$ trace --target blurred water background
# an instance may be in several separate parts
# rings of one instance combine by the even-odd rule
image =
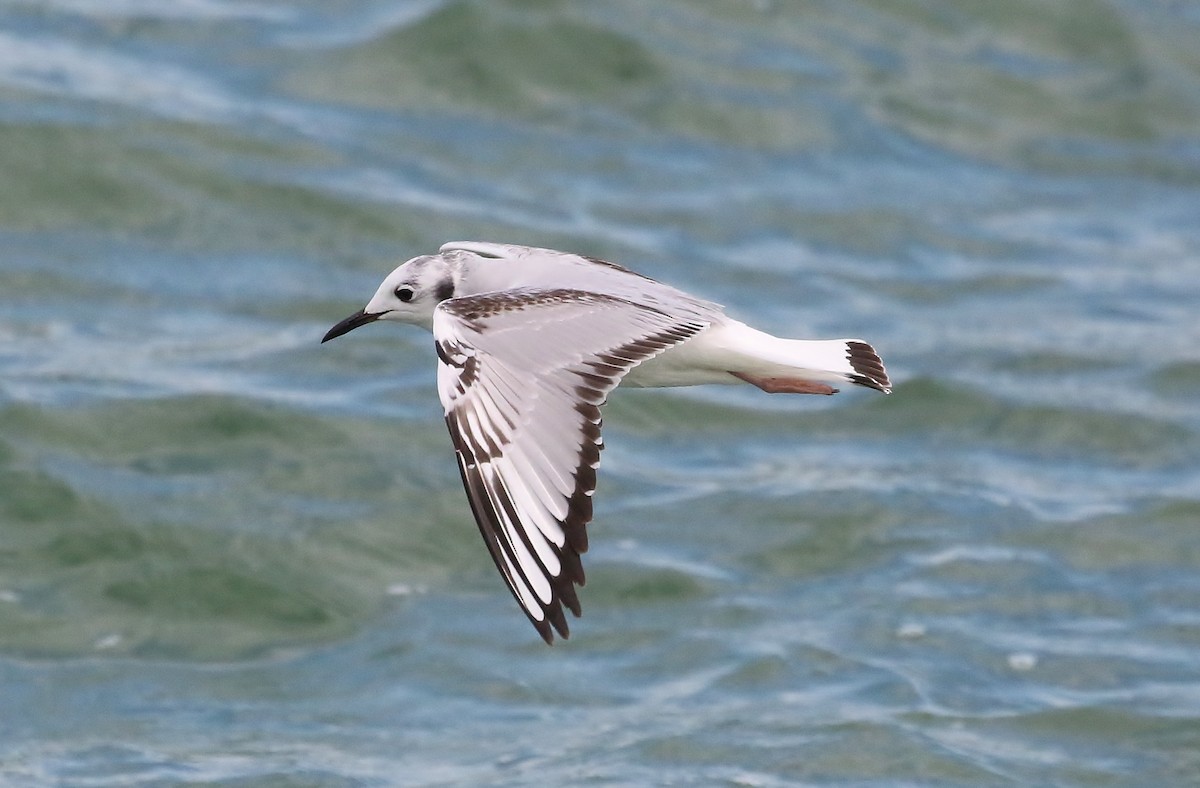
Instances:
[[[375,0],[3,0],[0,4],[0,785],[1054,785],[1187,784],[1200,779],[1200,5],[1172,0],[523,1]],[[430,337],[416,329],[379,325],[320,347],[323,330],[362,304],[393,265],[456,238],[555,246],[609,258],[726,304],[734,315],[786,336],[864,336],[879,347],[898,386],[889,399],[861,389],[832,398],[770,397],[748,387],[617,393],[610,404],[584,604],[570,641],[546,648],[503,587],[471,520],[439,414]]]

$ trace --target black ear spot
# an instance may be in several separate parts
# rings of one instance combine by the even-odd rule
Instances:
[[[453,281],[449,276],[439,282],[436,288],[435,293],[436,299],[440,302],[452,298],[455,290]]]
[[[403,302],[407,302],[411,301],[414,295],[414,291],[409,287],[405,286],[395,288],[394,294],[399,301]]]

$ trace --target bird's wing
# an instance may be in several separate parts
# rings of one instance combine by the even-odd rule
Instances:
[[[552,249],[475,241],[458,241],[444,244],[439,251],[443,254],[466,253],[485,260],[473,262],[468,268],[474,292],[506,290],[538,286],[539,282],[554,281],[557,287],[593,292],[601,292],[639,304],[664,311],[681,318],[706,322],[717,319],[723,311],[721,306],[608,261]],[[490,264],[490,260],[503,261],[503,264]]]
[[[677,317],[609,295],[566,289],[529,289],[489,293],[446,300],[435,311],[433,328],[438,358],[438,387],[467,495],[482,536],[511,591],[545,641],[553,642],[552,626],[563,637],[569,636],[563,605],[579,617],[580,607],[574,586],[585,583],[580,554],[587,550],[586,524],[592,519],[592,499],[602,443],[600,407],[629,369],[704,330],[706,323]]]

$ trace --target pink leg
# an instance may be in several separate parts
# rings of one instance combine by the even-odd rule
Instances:
[[[730,373],[736,377],[755,386],[768,393],[787,393],[833,395],[839,390],[825,384],[797,378],[771,377],[762,377],[744,373],[731,371]]]

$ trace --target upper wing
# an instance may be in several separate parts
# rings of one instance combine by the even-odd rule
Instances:
[[[466,253],[483,259],[470,265],[471,286],[475,292],[537,288],[541,282],[554,282],[556,287],[591,292],[599,292],[668,313],[682,319],[695,320],[706,323],[722,313],[721,306],[608,261],[552,249],[475,241],[458,241],[444,244],[439,251],[443,254]],[[487,260],[504,261],[499,264],[489,264]]]
[[[439,361],[438,388],[465,488],[481,534],[512,593],[544,639],[553,642],[552,626],[564,639],[569,633],[562,605],[581,615],[574,585],[585,583],[580,554],[587,550],[586,524],[591,520],[593,495],[602,441],[600,407],[629,369],[702,331],[707,323],[677,317],[612,296],[570,289],[499,291],[443,301],[435,311],[433,328]]]

